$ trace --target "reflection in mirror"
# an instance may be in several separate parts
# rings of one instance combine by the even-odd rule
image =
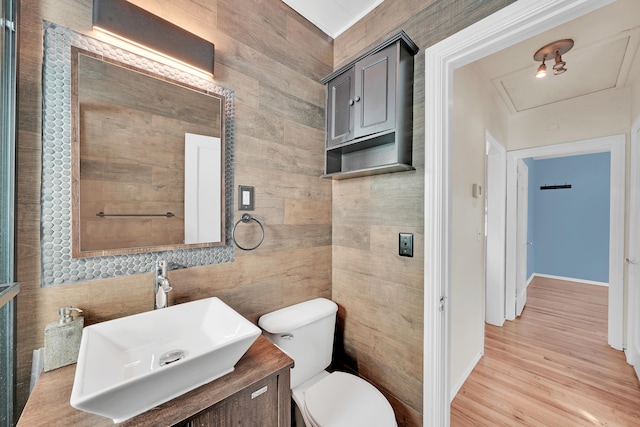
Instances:
[[[166,259],[170,264],[188,267],[233,262],[234,251],[230,237],[233,224],[233,191],[235,111],[235,93],[211,81],[87,36],[46,21],[42,24],[44,31],[42,152],[41,227],[42,286],[47,286],[150,272],[159,258]],[[166,156],[161,167],[151,167],[149,158],[162,154],[158,121],[174,123],[163,132],[180,132],[183,149],[186,132],[206,138],[220,138],[221,183],[212,185],[220,191],[220,196],[213,196],[210,200],[223,198],[223,202],[215,205],[221,218],[214,222],[221,224],[219,243],[173,244],[137,241],[138,247],[123,249],[88,250],[93,255],[77,257],[72,254],[80,242],[73,239],[72,226],[77,229],[80,224],[78,213],[83,196],[90,197],[83,189],[73,196],[74,180],[80,181],[80,173],[72,174],[72,170],[80,170],[81,164],[96,165],[106,156],[119,158],[116,168],[93,170],[88,177],[119,182],[120,169],[146,174],[166,198],[152,203],[150,195],[125,183],[116,184],[117,191],[124,191],[134,203],[136,211],[123,213],[161,213],[170,210],[175,218],[159,217],[154,219],[171,221],[180,216],[189,216],[188,207],[165,207],[164,203],[172,203],[177,199],[185,200],[191,197],[183,193],[179,196],[166,195],[179,186],[183,190],[187,176],[168,178],[164,176],[175,168],[178,156],[184,162],[184,151]],[[176,116],[150,115],[143,119],[144,112],[130,111],[126,127],[113,118],[103,122],[112,136],[118,136],[90,149],[99,150],[80,162],[80,151],[75,152],[76,164],[72,165],[72,136],[82,129],[77,120],[72,121],[71,85],[72,81],[72,46],[87,52],[86,59],[99,58],[112,64],[117,61],[128,76],[139,74],[154,75],[164,82],[177,82],[188,89],[186,93],[203,93],[219,95],[220,113],[210,113],[211,121],[219,124],[211,131],[203,131],[195,123],[189,132],[174,121],[184,104],[174,103]],[[110,203],[91,207],[87,215],[99,225],[108,221],[135,218],[95,216],[98,212],[111,213],[117,204]],[[156,97],[174,89],[164,88],[146,100],[144,108],[156,108],[158,103],[164,104],[181,95],[175,94],[161,98]],[[124,153],[110,151],[122,144],[128,127],[135,127],[137,132],[127,137],[143,144],[135,148],[127,147]],[[117,108],[112,103],[99,107],[82,108],[93,115],[103,110]],[[128,84],[128,94],[139,98],[140,84]],[[102,190],[101,199],[107,200],[114,189]],[[135,157],[139,171],[127,164],[127,160]],[[198,206],[198,212],[211,213],[211,206]],[[196,178],[208,182],[209,176],[200,172]],[[188,239],[186,230],[181,230],[179,239]],[[154,224],[151,234],[160,234]],[[115,93],[117,84],[110,87]],[[208,241],[218,240],[209,236]],[[119,243],[112,246],[125,246]]]
[[[128,253],[143,250],[162,250],[166,246],[187,244],[194,245],[224,244],[224,193],[221,189],[224,170],[221,154],[224,149],[223,135],[224,97],[176,82],[77,48],[72,48],[72,121],[78,128],[73,130],[72,165],[74,208],[73,217],[74,257],[93,256],[108,253]]]

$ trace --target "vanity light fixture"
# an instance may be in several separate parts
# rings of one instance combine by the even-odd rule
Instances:
[[[100,31],[158,54],[209,75],[213,75],[214,65],[214,44],[191,33],[125,0],[93,0],[93,29]]]
[[[547,73],[547,68],[545,62],[547,60],[554,59],[555,61],[554,66],[553,64],[554,76],[566,72],[566,67],[565,69],[566,62],[562,60],[562,55],[569,51],[574,45],[574,41],[571,39],[563,39],[548,44],[539,49],[534,55],[534,60],[543,62],[538,68],[535,77],[540,78],[545,77]]]

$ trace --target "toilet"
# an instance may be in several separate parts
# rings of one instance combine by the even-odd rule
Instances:
[[[325,370],[331,363],[337,308],[337,304],[327,299],[318,298],[297,304],[263,315],[258,322],[266,337],[294,360],[294,366],[291,370],[291,389],[296,408],[295,413],[296,427],[351,427],[356,426],[379,427],[397,427],[395,415],[390,404],[378,389],[363,379],[352,374],[341,372],[330,373]]]

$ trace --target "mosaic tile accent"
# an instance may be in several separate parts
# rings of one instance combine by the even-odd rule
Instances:
[[[41,286],[45,287],[84,281],[151,272],[157,259],[166,259],[175,267],[189,267],[232,262],[234,258],[234,250],[231,239],[233,223],[235,108],[235,95],[233,91],[196,76],[148,59],[52,23],[44,21],[44,28],[42,171],[41,202],[41,239],[42,277]],[[225,96],[225,193],[226,239],[225,246],[186,249],[86,258],[72,258],[71,201],[71,45],[195,87]]]

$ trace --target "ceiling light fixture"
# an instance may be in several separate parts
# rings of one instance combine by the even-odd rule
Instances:
[[[214,44],[191,33],[155,15],[124,0],[93,0],[93,28],[178,62],[213,76],[214,62]]]
[[[569,51],[574,45],[574,41],[571,39],[563,39],[548,44],[539,49],[534,55],[534,60],[538,61],[542,61],[542,63],[538,68],[536,75],[537,79],[546,76],[546,69],[545,60],[550,59],[556,60],[553,66],[554,74],[555,75],[561,74],[567,71],[565,67],[566,62],[562,60],[562,55]]]

